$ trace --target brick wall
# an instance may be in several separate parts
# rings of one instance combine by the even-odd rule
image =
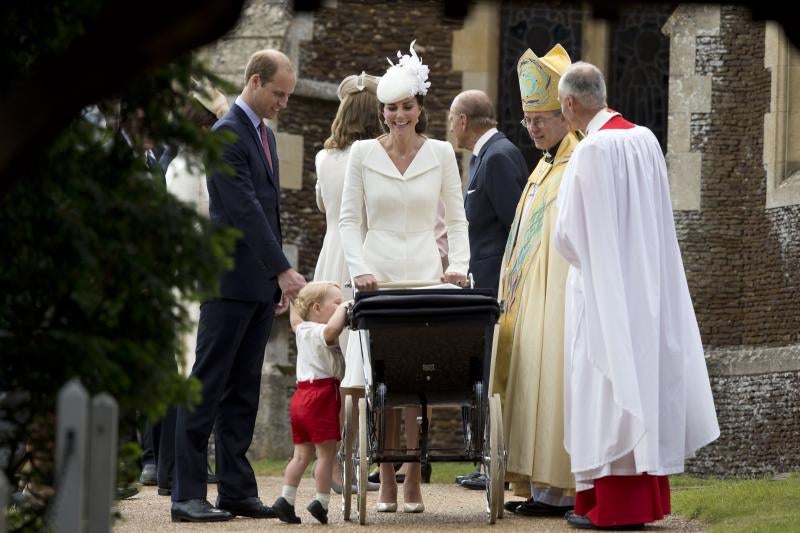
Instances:
[[[698,74],[712,76],[712,113],[693,115],[691,126],[691,149],[703,152],[701,211],[697,212],[676,211],[675,219],[690,287],[704,343],[711,346],[788,344],[800,341],[800,235],[800,206],[766,210],[766,173],[763,161],[764,116],[769,110],[770,76],[764,65],[764,24],[751,22],[748,10],[738,7],[722,6],[720,36],[704,36],[697,39],[696,69]]]
[[[281,118],[280,129],[289,133],[303,135],[303,184],[301,190],[282,189],[282,202],[281,211],[284,242],[298,246],[299,272],[308,279],[312,279],[318,255],[321,248],[326,228],[325,216],[318,209],[316,204],[315,189],[316,178],[314,162],[317,153],[330,133],[330,125],[335,117],[339,102],[335,102],[299,97],[291,97],[288,109]]]
[[[717,408],[721,431],[721,438],[712,445],[701,450],[695,458],[687,463],[687,472],[697,475],[710,476],[757,476],[794,471],[800,469],[800,417],[800,372],[784,372],[768,374],[712,377],[712,388]]]
[[[731,347],[725,358],[732,364],[746,356],[752,346],[796,346],[800,335],[800,205],[766,210],[766,174],[763,157],[764,115],[769,111],[770,74],[764,67],[765,24],[752,22],[747,9],[722,5],[719,37],[705,36],[697,38],[696,73],[712,76],[712,113],[693,115],[691,126],[691,149],[703,152],[700,212],[675,212],[675,219],[688,279],[704,343],[710,347]],[[758,372],[747,375],[712,375],[712,384],[722,437],[687,464],[689,471],[696,474],[732,476],[773,473],[800,468],[800,450],[795,444],[800,434],[800,371]]]

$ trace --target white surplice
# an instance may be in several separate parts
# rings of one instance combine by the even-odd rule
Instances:
[[[609,475],[670,475],[684,471],[684,460],[720,435],[701,340],[675,232],[666,165],[657,140],[648,128],[596,129],[613,115],[602,110],[569,160],[558,196],[559,216],[554,230],[555,247],[571,264],[567,280],[565,319],[565,443],[579,491],[591,488],[592,480]]]

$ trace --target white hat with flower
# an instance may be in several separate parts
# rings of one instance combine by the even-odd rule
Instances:
[[[377,99],[384,104],[394,103],[416,95],[426,95],[431,84],[428,80],[429,67],[421,62],[414,49],[415,39],[410,46],[410,54],[403,55],[400,51],[396,52],[399,59],[398,63],[394,64],[387,58],[391,66],[381,78],[377,88]]]

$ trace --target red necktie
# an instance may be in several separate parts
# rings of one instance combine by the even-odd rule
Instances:
[[[273,170],[273,165],[271,153],[269,146],[267,133],[266,128],[263,122],[259,122],[259,131],[262,143],[263,148],[265,153],[269,168],[270,172],[274,171]]]

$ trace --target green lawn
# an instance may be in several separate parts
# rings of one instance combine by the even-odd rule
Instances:
[[[250,462],[257,476],[275,476],[282,477],[286,466],[288,462],[288,459],[265,459],[255,462]],[[306,471],[306,476],[310,477],[310,468]]]
[[[800,473],[794,473],[786,479],[775,480],[767,479],[739,480],[714,480],[677,476],[669,478],[672,488],[672,512],[687,518],[696,519],[708,525],[710,532],[800,532]]]

